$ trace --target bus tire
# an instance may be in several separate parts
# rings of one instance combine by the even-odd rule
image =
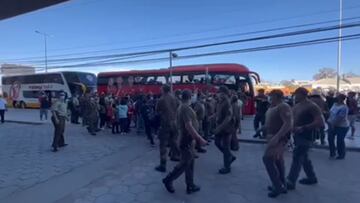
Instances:
[[[21,100],[19,107],[19,108],[24,109],[26,108],[26,103],[22,101]]]

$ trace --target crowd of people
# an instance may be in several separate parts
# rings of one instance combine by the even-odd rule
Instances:
[[[135,127],[138,134],[144,131],[151,145],[155,146],[155,134],[159,140],[160,164],[154,170],[161,172],[166,172],[167,161],[169,156],[170,160],[180,162],[174,169],[163,181],[169,192],[174,192],[172,182],[184,172],[186,173],[187,193],[197,192],[201,188],[195,185],[193,179],[194,159],[198,157],[198,153],[206,153],[204,146],[214,140],[217,147],[223,155],[223,167],[219,170],[219,174],[226,174],[231,172],[231,165],[236,159],[231,150],[239,150],[237,134],[241,129],[241,112],[243,101],[238,98],[242,95],[224,86],[220,87],[218,95],[187,90],[183,91],[177,90],[173,94],[169,85],[163,85],[161,98],[151,94],[145,95],[119,97],[102,93],[98,94],[86,94],[80,97],[76,95],[72,98],[65,99],[66,95],[62,93],[51,108],[52,115],[51,119],[55,127],[54,140],[52,145],[54,153],[61,147],[67,146],[64,140],[65,121],[71,119],[72,123],[79,124],[79,118],[82,117],[82,123],[91,135],[96,135],[100,130],[111,129],[114,134],[125,134],[130,132],[130,126]],[[46,98],[41,97],[38,101],[46,103]],[[41,109],[41,115],[45,113]]]
[[[270,192],[268,197],[276,197],[281,194],[287,193],[288,190],[294,190],[302,167],[307,177],[299,181],[300,184],[309,185],[317,184],[318,182],[313,165],[308,153],[313,144],[316,139],[320,139],[322,144],[325,144],[325,127],[327,126],[329,149],[330,153],[329,159],[344,160],[346,153],[345,138],[351,128],[351,135],[350,139],[353,139],[355,134],[355,124],[356,118],[359,113],[358,103],[355,98],[356,94],[350,91],[347,96],[340,93],[336,95],[330,92],[325,101],[320,94],[315,91],[310,94],[306,88],[298,88],[293,95],[293,102],[286,101],[283,94],[280,90],[272,90],[269,95],[265,97],[264,90],[260,90],[259,94],[256,98],[258,112],[254,120],[254,127],[257,129],[255,137],[264,137],[268,142],[263,158],[264,163],[272,184],[269,188]],[[294,143],[293,157],[291,167],[286,179],[285,174],[284,155],[285,147],[292,136]],[[261,122],[262,128],[258,127]]]
[[[54,153],[61,147],[67,146],[64,139],[64,131],[66,120],[71,120],[71,123],[80,124],[79,120],[82,118],[82,125],[86,127],[89,133],[94,136],[100,131],[108,129],[114,134],[128,134],[132,129],[139,133],[144,132],[151,146],[155,146],[155,134],[159,140],[159,165],[155,167],[155,171],[166,172],[168,159],[178,162],[174,169],[162,180],[167,192],[174,193],[173,182],[184,172],[188,194],[199,191],[200,187],[194,183],[194,160],[199,157],[199,153],[206,153],[205,146],[214,140],[215,145],[223,155],[223,167],[219,169],[218,174],[231,174],[231,167],[236,158],[232,152],[240,149],[237,136],[241,130],[242,106],[244,102],[241,93],[230,90],[225,86],[220,86],[216,94],[185,90],[172,92],[170,86],[163,85],[161,97],[157,97],[151,94],[143,95],[119,97],[102,93],[98,95],[88,93],[81,96],[75,95],[67,100],[65,93],[61,93],[51,109],[52,114],[51,119],[55,127],[54,140],[52,145]],[[350,128],[352,138],[356,132],[354,123],[359,111],[354,92],[350,92],[347,96],[343,94],[334,95],[329,94],[324,101],[322,96],[315,92],[310,93],[304,88],[298,88],[293,95],[292,102],[287,101],[281,90],[273,90],[267,96],[263,90],[259,90],[255,98],[257,111],[254,121],[256,132],[255,137],[267,139],[267,145],[263,158],[263,162],[270,178],[272,184],[269,188],[268,196],[274,198],[291,190],[295,189],[302,167],[307,176],[298,182],[305,185],[317,184],[318,180],[310,157],[309,152],[315,140],[320,139],[324,144],[326,125],[331,159],[341,160],[346,157],[345,138]],[[293,158],[288,176],[285,177],[284,153],[290,140],[294,142]],[[40,118],[48,115],[43,111],[50,107],[45,94],[39,98],[41,108]]]
[[[327,122],[330,116],[332,111],[331,109],[337,107],[337,98],[334,92],[329,91],[326,95],[321,93],[317,90],[313,90],[309,95],[309,99],[317,105],[320,109],[328,127],[328,134],[331,133],[329,126],[331,127],[329,122]],[[265,139],[266,135],[259,131],[257,131],[260,127],[265,125],[265,116],[267,111],[270,106],[268,99],[268,95],[266,95],[264,89],[259,89],[258,94],[255,98],[256,104],[256,114],[254,120],[254,128],[257,132],[254,136],[254,138],[260,138]],[[359,116],[360,94],[359,92],[358,96],[355,92],[350,91],[345,97],[344,101],[344,105],[347,106],[347,111],[348,127],[350,127],[350,134],[349,139],[355,139],[355,134],[356,128],[355,123]],[[322,145],[326,145],[326,137],[325,126],[314,133],[314,141],[319,141]],[[295,102],[293,96],[285,98],[285,102],[291,106],[294,106]]]
[[[67,110],[68,116],[65,118],[69,120],[74,124],[80,124],[81,119],[82,125],[87,127],[88,133],[95,136],[101,130],[111,129],[113,134],[127,134],[133,129],[138,133],[145,133],[151,145],[155,146],[154,136],[162,134],[161,127],[170,117],[175,115],[175,112],[165,117],[161,111],[161,97],[152,94],[144,95],[143,94],[130,97],[129,95],[121,97],[103,93],[98,94],[94,93],[87,93],[81,96],[77,94],[70,98],[65,98],[64,102],[67,106]],[[216,106],[220,98],[215,94],[206,94],[195,91],[191,95],[191,107],[195,112],[200,125],[199,129],[202,136],[207,140],[211,140],[215,126],[215,113]],[[39,98],[40,108],[40,119],[47,118],[47,112],[50,108],[51,104],[46,94],[42,93]],[[239,99],[236,92],[231,92],[232,97],[230,103],[232,108],[237,108],[238,116],[241,116],[241,112],[243,101]],[[176,101],[176,106],[171,106],[175,111],[181,103],[181,91],[177,90],[172,94]],[[201,154],[207,151],[200,146],[196,146],[196,150]],[[234,141],[231,147],[235,149],[239,147]],[[240,122],[239,120],[236,128],[240,130]],[[51,108],[52,114],[56,113],[53,108]],[[233,141],[237,140],[235,132]],[[176,138],[178,133],[173,132]],[[179,158],[172,158],[176,160]]]

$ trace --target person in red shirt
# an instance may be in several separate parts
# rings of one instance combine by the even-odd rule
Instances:
[[[135,112],[135,108],[133,104],[133,101],[132,101],[130,96],[127,96],[128,106],[128,120],[126,128],[126,132],[130,132],[130,127],[133,117],[133,116]]]

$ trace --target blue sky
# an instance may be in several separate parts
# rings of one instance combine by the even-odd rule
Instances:
[[[253,37],[258,35],[239,36],[214,40],[201,40],[189,43],[175,43],[180,41],[206,38],[287,26],[333,20],[338,18],[339,0],[333,0],[201,0],[167,1],[163,0],[70,0],[69,2],[9,19],[0,22],[0,63],[16,63],[14,59],[43,56],[43,39],[33,31],[38,30],[51,34],[48,40],[48,54],[50,59],[55,55],[100,51],[105,51],[97,54],[106,54],[123,53],[177,47]],[[259,73],[264,80],[277,81],[287,79],[311,79],[313,74],[321,67],[336,67],[337,61],[337,43],[242,54],[207,57],[188,60],[175,60],[174,65],[214,63],[240,63]],[[337,31],[301,36],[268,40],[180,52],[178,54],[183,55],[213,51],[220,51],[238,48],[238,49],[326,37],[332,37],[337,35]],[[360,40],[343,42],[343,71],[360,73],[360,59],[358,55],[360,51]],[[163,68],[168,66],[167,61],[162,63],[131,65],[120,65],[75,69],[93,72],[128,69]],[[344,18],[359,16],[360,4],[357,0],[344,0]],[[343,35],[360,33],[360,28],[345,29]],[[174,42],[174,44],[163,46],[151,46],[139,48],[130,48],[134,47]],[[260,34],[261,35],[274,34],[275,32]]]

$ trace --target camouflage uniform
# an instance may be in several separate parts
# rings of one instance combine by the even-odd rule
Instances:
[[[98,129],[99,111],[99,106],[96,101],[89,101],[88,109],[87,112],[87,116],[88,128],[87,128],[90,134],[95,135],[95,134]]]
[[[164,94],[159,100],[156,106],[156,111],[160,117],[160,124],[159,135],[158,135],[160,143],[160,167],[166,168],[167,157],[167,146],[170,145],[170,153],[171,159],[175,160],[179,160],[179,154],[180,154],[177,141],[178,137],[178,132],[176,124],[176,118],[177,100],[170,94]]]

